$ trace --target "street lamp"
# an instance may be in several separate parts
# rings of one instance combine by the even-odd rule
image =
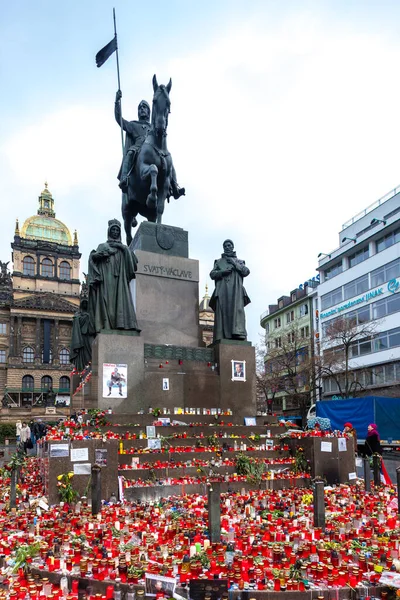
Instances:
[[[374,219],[371,220],[370,225],[375,225],[381,223],[384,225],[386,225],[386,220],[383,220],[374,218]]]
[[[345,237],[342,239],[342,243],[346,242],[347,241],[353,241],[355,244],[357,240],[355,239],[357,238]]]
[[[331,254],[328,254],[321,252],[318,254],[318,258],[323,257],[321,256],[331,258]]]

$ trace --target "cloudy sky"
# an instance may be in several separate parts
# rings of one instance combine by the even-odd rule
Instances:
[[[169,121],[168,140],[180,182],[187,190],[187,196],[166,206],[164,222],[189,230],[190,257],[200,260],[200,294],[204,289],[214,259],[220,255],[222,240],[232,237],[239,257],[245,259],[251,273],[245,285],[253,303],[246,309],[249,339],[258,342],[259,315],[280,296],[315,274],[318,252],[331,250],[339,245],[338,233],[343,223],[400,183],[399,153],[400,43],[400,3],[395,0],[274,0],[155,0],[146,3],[135,0],[71,0],[67,2],[19,0],[2,4],[0,67],[1,86],[0,169],[1,226],[0,259],[8,261],[16,217],[22,222],[36,212],[38,196],[46,179],[56,202],[56,215],[79,234],[83,271],[90,250],[104,240],[107,220],[120,215],[120,196],[116,179],[121,155],[120,134],[112,113],[117,86],[115,55],[100,69],[95,67],[94,54],[113,37],[112,6],[116,7],[121,69],[122,107],[125,118],[136,119],[136,106],[143,97],[151,101],[153,72],[162,84],[172,77],[172,110]]]

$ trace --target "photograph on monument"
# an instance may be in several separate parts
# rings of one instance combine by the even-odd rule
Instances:
[[[169,378],[164,378],[163,377],[162,388],[164,391],[168,391],[169,389]]]
[[[103,398],[109,397],[113,398],[127,398],[127,364],[117,364],[103,363]]]
[[[175,578],[151,574],[145,573],[145,590],[147,596],[156,596],[162,593],[166,597],[173,597],[175,589],[176,583]]]
[[[246,381],[246,361],[231,360],[232,366],[232,381]]]

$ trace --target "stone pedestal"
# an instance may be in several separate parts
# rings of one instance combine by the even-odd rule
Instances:
[[[137,412],[141,406],[144,378],[144,345],[143,338],[133,331],[114,331],[101,332],[95,339],[92,348],[92,388],[91,392],[92,400],[97,401],[97,407],[102,410],[106,410],[110,405],[114,412]],[[127,398],[103,397],[103,364],[127,364]]]
[[[130,247],[135,253],[138,259],[138,269],[136,278],[132,283],[132,290],[137,318],[144,342],[149,344],[197,347],[200,343],[199,318],[198,314],[199,296],[198,284],[199,278],[199,261],[188,258],[188,233],[181,228],[144,222],[139,227]]]
[[[223,410],[228,407],[232,409],[234,415],[246,417],[254,416],[256,413],[256,391],[255,368],[255,348],[251,346],[251,342],[228,340],[222,340],[214,345],[215,357],[219,372],[220,398],[220,405]],[[242,363],[243,369],[243,377],[237,377],[234,371],[235,367],[235,363]]]

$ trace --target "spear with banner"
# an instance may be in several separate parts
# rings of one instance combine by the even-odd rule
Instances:
[[[96,64],[98,68],[102,66],[115,51],[116,53],[117,76],[118,80],[118,89],[121,90],[120,79],[119,63],[118,48],[117,40],[116,19],[115,8],[113,8],[114,34],[113,39],[96,54]],[[122,145],[122,154],[124,157],[124,143],[123,128],[122,111],[121,107],[120,114],[121,141]]]

